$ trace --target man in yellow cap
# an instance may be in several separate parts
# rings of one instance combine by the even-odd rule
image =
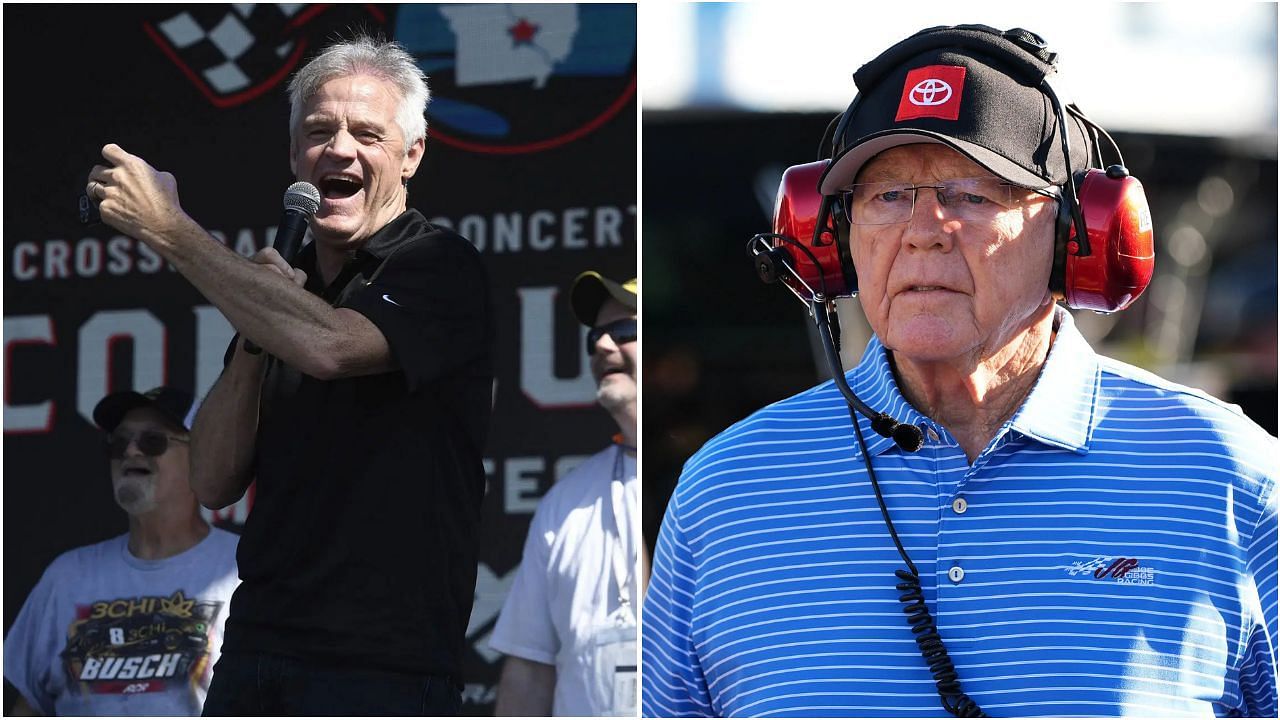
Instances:
[[[592,456],[559,481],[541,501],[530,526],[520,567],[492,636],[491,647],[507,655],[498,690],[496,714],[522,716],[568,715],[572,716],[635,715],[637,706],[636,617],[640,582],[637,576],[639,504],[635,449],[637,434],[637,280],[618,283],[595,272],[584,272],[574,282],[570,300],[577,320],[590,328],[586,348],[597,385],[597,402],[611,414],[620,431],[612,446]]]

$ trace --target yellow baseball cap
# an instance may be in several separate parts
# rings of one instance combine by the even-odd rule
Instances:
[[[580,274],[574,281],[571,292],[571,305],[579,322],[588,327],[594,326],[599,310],[609,298],[613,298],[633,311],[637,310],[637,298],[638,282],[636,278],[632,278],[622,283],[618,283],[607,278],[595,271],[587,271]]]

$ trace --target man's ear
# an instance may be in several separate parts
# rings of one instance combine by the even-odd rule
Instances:
[[[403,184],[413,177],[425,154],[425,138],[420,138],[407,148],[405,157],[402,166],[402,171],[401,178]]]
[[[289,158],[291,173],[296,179],[297,176],[297,146],[296,142],[291,133],[290,141]]]

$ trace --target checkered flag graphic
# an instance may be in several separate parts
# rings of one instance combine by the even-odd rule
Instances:
[[[179,65],[216,97],[226,97],[247,91],[266,82],[273,82],[290,60],[298,40],[289,33],[291,22],[305,6],[300,4],[259,5],[255,4],[215,5],[194,6],[155,23],[153,37]]]

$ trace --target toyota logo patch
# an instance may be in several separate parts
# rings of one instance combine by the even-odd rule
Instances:
[[[921,81],[910,90],[909,99],[912,104],[920,106],[930,106],[941,105],[947,102],[953,94],[951,86],[943,81],[931,78]]]
[[[959,66],[934,65],[910,70],[906,77],[895,122],[919,118],[936,118],[953,121],[958,119],[961,105],[966,68]]]

